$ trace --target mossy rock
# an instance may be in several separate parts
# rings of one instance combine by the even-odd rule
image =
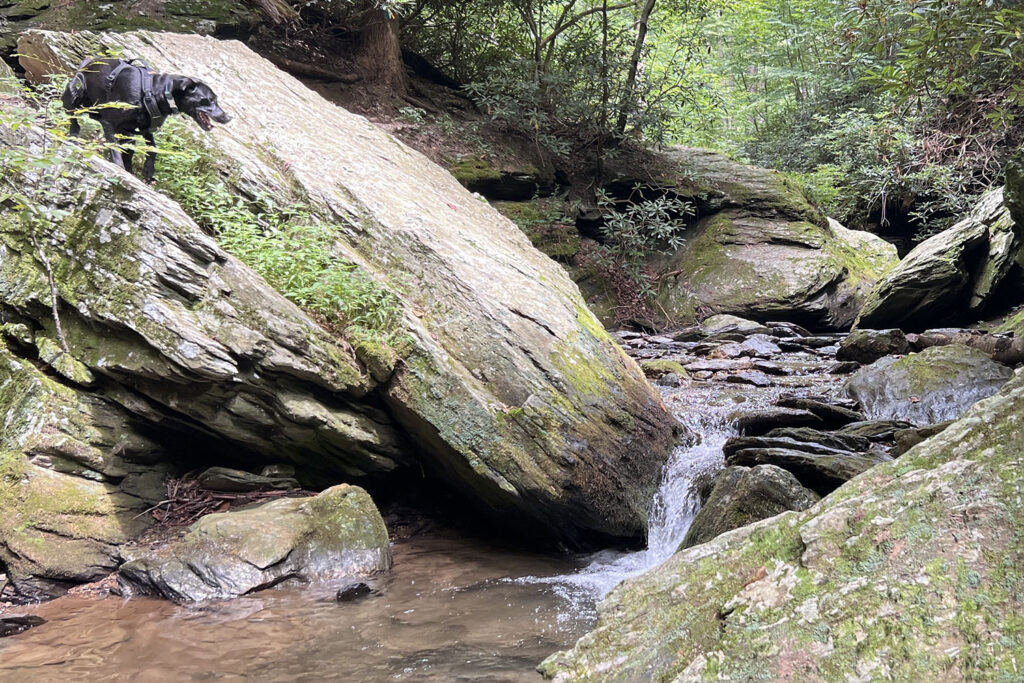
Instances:
[[[763,216],[738,209],[727,209],[701,220],[684,234],[686,242],[676,253],[656,261],[656,270],[670,275],[661,278],[657,303],[672,317],[685,318],[691,308],[690,299],[695,298],[704,307],[718,313],[726,313],[761,320],[784,320],[830,328],[844,328],[852,322],[875,279],[897,261],[894,248],[877,244],[878,238],[857,235],[841,227],[823,227],[811,222]],[[687,302],[677,316],[678,301]]]
[[[291,579],[307,582],[339,580],[356,576],[366,576],[390,569],[392,560],[386,526],[369,495],[357,486],[341,485],[327,490],[312,498],[285,498],[237,511],[207,515],[196,522],[185,536],[158,548],[126,551],[128,561],[118,571],[119,580],[127,593],[155,595],[180,602],[190,602],[237,597]]]
[[[0,561],[7,569],[15,594],[24,599],[43,599],[59,595],[76,584],[100,579],[112,572],[120,562],[119,547],[136,537],[149,525],[143,514],[150,504],[121,491],[113,484],[89,480],[33,465],[23,453],[5,450],[0,452]]]
[[[664,359],[647,359],[641,361],[640,365],[645,374],[650,378],[659,378],[669,374],[675,374],[682,378],[688,377],[688,373],[682,364],[676,361]]]
[[[997,395],[979,402],[960,420],[896,460],[870,469],[804,512],[791,512],[736,530],[679,553],[648,573],[621,584],[599,607],[599,624],[570,650],[554,654],[540,665],[541,672],[557,681],[720,680],[854,680],[1010,679],[1024,656],[1024,591],[1024,546],[1019,499],[1024,484],[1024,470],[1019,465],[1024,453],[1024,373],[1019,373]]]
[[[580,250],[580,236],[573,222],[563,213],[564,207],[560,200],[540,200],[513,202],[504,201],[494,202],[494,206],[500,213],[516,223],[527,236],[535,247],[553,259],[565,263],[570,263]]]
[[[478,193],[489,200],[522,202],[537,196],[549,196],[555,188],[554,178],[531,165],[517,165],[501,164],[482,157],[466,157],[447,164],[448,170],[462,185],[472,192]]]
[[[859,327],[877,328],[898,327],[907,331],[918,331],[971,315],[985,306],[1008,273],[1020,248],[1020,234],[1015,228],[1003,200],[1003,190],[999,189],[985,195],[969,215],[955,225],[917,245],[899,264],[875,284],[864,304],[855,324]]]
[[[671,415],[637,366],[610,338],[560,266],[534,248],[522,231],[436,165],[363,119],[329,103],[235,41],[166,33],[58,34],[36,31],[24,35],[21,49],[41,62],[71,69],[97,44],[144,58],[154,69],[199,76],[246,116],[200,137],[222,182],[241,197],[262,196],[282,207],[300,202],[305,216],[332,228],[331,251],[339,263],[356,265],[398,300],[394,332],[406,340],[401,362],[371,363],[356,345],[355,353],[289,305],[198,231],[173,203],[117,172],[107,173],[142,219],[128,223],[136,248],[185,251],[183,258],[121,259],[117,267],[140,271],[134,279],[115,277],[119,295],[111,318],[146,338],[142,346],[90,318],[119,351],[103,374],[121,382],[125,376],[158,405],[171,405],[227,439],[271,458],[335,477],[382,475],[418,459],[429,476],[460,492],[494,523],[580,545],[642,537],[661,468],[676,439]],[[59,285],[73,310],[111,310],[95,293],[96,275],[63,263]],[[103,348],[85,323],[76,326],[75,355],[95,373]],[[160,331],[145,311],[144,295],[156,280],[164,283],[159,303],[173,313]],[[124,351],[135,351],[160,380],[134,382],[141,370]],[[81,227],[81,242],[98,237],[87,216]],[[162,379],[183,372],[176,392]],[[54,242],[77,250],[77,241],[57,238]],[[43,286],[31,302],[37,314]],[[104,263],[103,274],[120,271]],[[159,275],[141,266],[156,264]]]
[[[759,465],[755,467],[728,467],[719,474],[707,499],[694,519],[679,549],[681,550],[707,542],[728,531],[790,511],[801,511],[810,507],[820,499],[817,494],[806,488],[789,472],[773,465]]]
[[[932,348],[902,357],[887,356],[861,369],[849,378],[845,386],[848,395],[858,401],[868,419],[883,420],[905,420],[918,425],[932,424],[958,418],[974,403],[997,392],[1013,373],[1009,368],[992,360],[983,351],[964,345],[952,344]]]

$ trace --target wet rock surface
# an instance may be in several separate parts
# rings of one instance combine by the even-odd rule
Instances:
[[[791,510],[800,511],[808,508],[820,499],[818,495],[805,487],[789,472],[773,465],[760,465],[753,467],[727,467],[717,478],[708,498],[695,518],[679,550],[709,541],[723,533]]]
[[[906,336],[900,329],[877,330],[860,329],[852,331],[841,343],[836,356],[839,361],[852,361],[863,364],[871,363],[887,355],[901,354],[906,352],[910,347]]]
[[[1024,481],[1019,463],[1024,454],[1024,371],[1020,371],[996,394],[973,405],[963,417],[892,462],[880,464],[852,480],[803,512],[789,512],[724,534],[679,553],[646,574],[621,584],[599,607],[599,624],[570,650],[552,655],[538,669],[555,681],[746,680],[798,678],[812,680],[933,680],[936,676],[963,679],[998,678],[1014,670],[1019,653],[1021,593],[1011,588],[1021,581],[1020,494]],[[895,422],[864,421],[843,427],[838,433],[872,441],[889,437],[908,425]]]
[[[866,415],[872,419],[906,420],[919,426],[958,418],[974,403],[995,393],[1012,375],[1011,368],[991,360],[985,353],[963,344],[930,348],[901,358],[886,357],[860,370],[848,379],[846,393],[861,404]]]
[[[15,616],[0,616],[0,638],[16,635],[34,627],[39,626],[46,622],[43,618],[36,616]]]

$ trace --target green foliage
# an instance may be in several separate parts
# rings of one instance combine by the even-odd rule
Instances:
[[[670,114],[684,111],[705,85],[691,78],[686,65],[706,47],[701,32],[693,29],[711,4],[709,0],[668,0],[650,5],[694,21],[664,21],[656,13],[640,33],[645,3],[615,2],[582,2],[538,3],[531,0],[491,1],[475,2],[427,2],[404,24],[405,39],[411,46],[468,84],[467,92],[494,119],[532,137],[539,148],[566,163],[583,155],[589,161],[608,153],[612,141],[625,134],[644,135],[655,141],[664,140],[673,126]],[[672,50],[662,49],[661,62],[654,64],[651,44],[642,37],[663,34],[665,46],[673,44]],[[663,68],[669,60],[674,64],[672,69]],[[437,42],[438,34],[450,39]]]
[[[655,276],[647,264],[652,253],[672,253],[683,245],[682,232],[686,229],[686,219],[694,215],[694,207],[681,199],[667,195],[644,199],[637,187],[633,197],[623,202],[618,202],[603,193],[598,196],[599,206],[605,213],[605,223],[601,226],[602,244],[583,258],[587,264],[597,268],[613,288],[620,308],[617,315],[622,321],[631,317],[652,318],[651,305],[655,297]]]
[[[263,277],[274,288],[329,327],[335,328],[350,339],[371,340],[394,347],[401,346],[399,326],[401,311],[400,301],[357,264],[338,257],[335,248],[336,227],[317,220],[303,205],[277,206],[270,196],[260,196],[248,202],[232,192],[220,177],[214,159],[190,138],[182,122],[175,120],[166,125],[159,157],[158,187],[174,199],[228,251]]]
[[[1024,140],[1022,84],[1022,13],[1006,2],[947,2],[940,0],[784,0],[780,2],[754,1],[728,4],[707,25],[710,43],[718,48],[704,56],[703,68],[720,96],[721,107],[712,126],[702,131],[682,131],[678,139],[732,150],[756,163],[797,173],[828,212],[850,226],[891,232],[894,224],[918,240],[949,226],[989,187],[999,182],[1006,152]]]

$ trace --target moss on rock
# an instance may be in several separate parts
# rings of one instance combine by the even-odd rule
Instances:
[[[723,535],[710,542],[680,553],[654,570],[617,588],[601,605],[599,625],[570,651],[553,655],[540,666],[542,673],[557,680],[740,680],[794,678],[811,680],[874,679],[1001,679],[1024,657],[1024,623],[1021,619],[1024,545],[1018,500],[1024,486],[1024,470],[1019,465],[1024,452],[1024,373],[1020,373],[997,395],[979,403],[949,429],[924,442],[899,459],[867,471],[803,513],[792,512]]]
[[[325,581],[372,574],[390,569],[391,557],[387,529],[371,498],[362,488],[340,484],[312,498],[285,498],[237,511],[207,515],[196,522],[185,536],[157,549],[127,551],[128,561],[119,569],[119,579],[129,593],[157,595],[181,602],[231,598],[265,588],[289,579],[304,581]]]

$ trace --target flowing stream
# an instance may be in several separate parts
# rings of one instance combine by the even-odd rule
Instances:
[[[695,483],[698,475],[723,466],[722,446],[733,432],[720,415],[713,413],[693,420],[689,426],[694,438],[694,444],[676,448],[664,467],[661,483],[652,503],[646,549],[635,552],[601,551],[590,556],[586,565],[572,573],[547,577],[529,576],[513,580],[518,583],[550,586],[570,604],[573,618],[596,619],[595,604],[622,581],[647,571],[670,557],[679,547],[700,507],[700,499]]]

